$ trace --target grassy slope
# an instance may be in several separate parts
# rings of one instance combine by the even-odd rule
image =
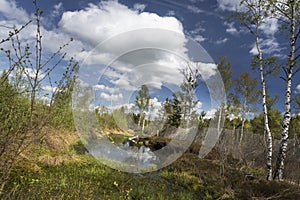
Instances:
[[[14,172],[7,188],[7,192],[5,198],[12,199],[122,199],[250,199],[254,198],[261,199],[300,199],[300,187],[289,185],[285,183],[271,182],[267,182],[263,180],[261,169],[257,170],[243,167],[234,160],[229,161],[223,172],[221,161],[217,160],[214,152],[205,159],[199,159],[195,153],[191,153],[193,149],[171,165],[157,172],[142,174],[130,174],[121,172],[107,167],[95,159],[86,155],[81,154],[83,150],[75,133],[51,131],[41,145],[37,144],[33,145],[23,156],[25,159],[21,161],[19,169]],[[250,181],[245,175],[250,172],[256,177]]]

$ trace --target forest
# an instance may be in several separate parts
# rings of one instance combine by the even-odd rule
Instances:
[[[103,105],[90,109],[91,96],[78,78],[80,64],[75,57],[68,57],[66,49],[75,39],[67,39],[53,54],[45,56],[43,46],[44,37],[41,26],[43,12],[34,0],[35,13],[30,21],[8,31],[6,38],[0,38],[1,63],[7,66],[0,76],[0,199],[300,199],[300,94],[292,90],[292,84],[296,84],[299,77],[300,2],[295,0],[241,0],[242,11],[227,18],[239,22],[252,37],[258,54],[252,57],[252,65],[248,68],[255,73],[244,72],[238,78],[234,78],[234,70],[230,61],[224,56],[217,61],[216,70],[220,75],[223,89],[219,89],[218,83],[204,80],[197,66],[188,63],[178,72],[182,78],[178,89],[156,107],[151,92],[151,85],[141,84],[132,99],[131,104],[114,107]],[[284,58],[266,56],[262,50],[261,27],[268,18],[275,18],[280,20],[285,37],[286,49]],[[219,102],[219,106],[211,118],[206,111],[198,109],[199,101],[197,96],[201,86],[209,89],[211,99]],[[275,78],[285,84],[283,112],[276,105],[280,97],[269,92],[273,85],[267,84],[270,77]],[[34,44],[24,43],[20,35],[30,25],[34,25],[36,31]],[[58,80],[53,80],[53,72],[62,65],[63,71]],[[131,152],[111,159],[111,152]],[[45,88],[45,83],[51,86],[51,90]],[[0,27],[4,32],[8,28]]]

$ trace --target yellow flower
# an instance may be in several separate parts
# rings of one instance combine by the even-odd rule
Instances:
[[[118,187],[118,183],[115,181],[114,180],[114,184],[117,188]]]

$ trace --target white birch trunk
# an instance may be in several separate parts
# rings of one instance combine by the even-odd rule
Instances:
[[[145,114],[143,118],[142,129],[142,133],[144,133],[145,123],[146,119],[145,121]]]
[[[261,81],[262,89],[263,112],[264,116],[264,128],[267,135],[267,158],[266,162],[267,170],[267,175],[266,179],[268,180],[272,180],[272,162],[273,148],[273,144],[272,135],[269,127],[268,116],[268,112],[266,102],[266,86],[265,82],[263,61],[262,52],[260,48],[259,41],[258,30],[258,26],[256,29],[256,47],[258,51],[259,67]]]
[[[245,119],[243,118],[242,120],[241,131],[239,143],[239,145],[240,147],[243,139],[244,131],[244,129]]]
[[[246,111],[247,101],[245,97],[243,104],[243,109],[242,120],[241,133],[239,143],[239,145],[240,147],[243,139],[244,131],[244,126],[246,118]]]
[[[285,109],[283,125],[282,130],[282,137],[281,137],[279,153],[277,158],[276,167],[276,171],[274,177],[274,178],[279,180],[282,181],[283,179],[284,162],[287,154],[286,155],[287,149],[287,143],[289,135],[289,129],[291,117],[291,89],[293,72],[293,68],[295,64],[295,49],[296,44],[295,27],[295,17],[296,13],[295,5],[295,1],[291,2],[290,3],[290,51],[288,65],[286,72],[286,81],[285,102]]]
[[[138,123],[138,127],[142,126],[141,125],[142,114],[141,112],[139,118]]]
[[[222,117],[221,117],[223,113],[222,114],[223,106],[224,105],[221,105],[219,115],[217,128],[218,134],[219,136],[221,133],[220,128],[221,130],[220,125],[221,127],[221,121]]]

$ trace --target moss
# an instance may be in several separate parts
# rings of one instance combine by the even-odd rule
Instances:
[[[74,151],[75,153],[79,155],[83,155],[87,153],[88,153],[88,151],[84,145],[81,140],[80,140],[76,142],[69,147],[70,151]]]

